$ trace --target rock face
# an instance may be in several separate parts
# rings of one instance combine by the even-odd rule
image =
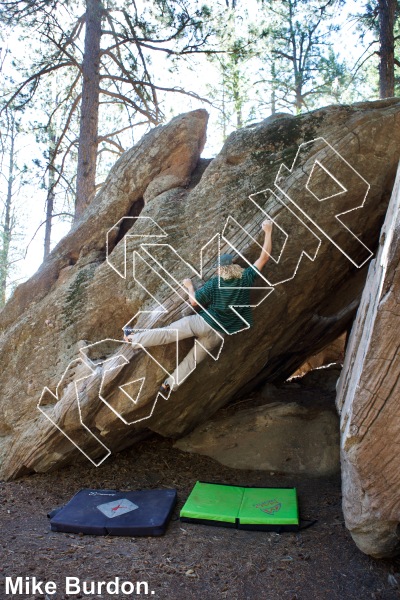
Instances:
[[[252,389],[261,379],[275,383],[286,380],[305,360],[345,332],[354,317],[366,276],[370,250],[374,251],[393,185],[400,149],[400,101],[392,99],[380,102],[327,108],[299,117],[285,116],[242,129],[230,136],[220,154],[207,165],[198,160],[205,140],[207,113],[201,109],[175,118],[166,126],[156,128],[119,159],[93,203],[34,276],[18,288],[0,315],[1,340],[0,477],[9,478],[33,471],[44,471],[87,458],[97,465],[112,452],[128,446],[150,431],[179,438],[211,415],[242,389]],[[259,256],[261,239],[260,226],[267,213],[275,220],[273,255],[253,294],[255,326],[234,336],[227,336],[219,360],[208,357],[167,401],[156,394],[161,380],[174,369],[177,357],[173,343],[145,353],[121,342],[121,327],[130,322],[138,328],[166,325],[191,311],[178,282],[203,266],[195,285],[208,278],[218,250],[234,252],[243,265]],[[194,342],[186,339],[178,351],[187,352]]]
[[[234,405],[225,410],[221,410],[217,415],[174,444],[176,447],[184,451],[207,455],[229,467],[253,470],[264,470],[289,474],[300,474],[314,476],[329,475],[339,471],[339,421],[331,394],[331,402],[323,401],[314,390],[300,389],[297,383],[279,389],[269,383],[263,396],[281,399],[243,409],[241,401],[239,405],[240,409],[233,413]]]
[[[320,389],[321,391],[332,392],[336,393],[339,378],[341,373],[340,365],[334,364],[324,367],[319,367],[307,373],[297,381],[303,386]]]
[[[346,339],[347,335],[348,334],[344,333],[317,354],[309,357],[305,363],[292,375],[295,376],[303,376],[308,372],[333,363],[342,363],[344,359]]]
[[[358,547],[364,552],[376,557],[390,556],[400,551],[400,455],[399,451],[400,429],[399,408],[400,386],[400,356],[399,351],[400,305],[400,168],[381,235],[379,250],[375,260],[371,263],[357,318],[353,327],[338,390],[337,403],[341,413],[341,452],[343,491],[343,507],[346,523]]]

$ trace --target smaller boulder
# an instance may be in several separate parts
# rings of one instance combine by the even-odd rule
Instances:
[[[290,474],[299,473],[314,476],[324,476],[338,472],[340,468],[339,455],[339,422],[337,414],[331,406],[325,407],[320,405],[308,407],[296,402],[271,402],[259,406],[255,406],[229,414],[229,409],[221,412],[217,418],[200,426],[187,436],[177,441],[174,446],[184,451],[206,455],[231,468],[270,471]]]

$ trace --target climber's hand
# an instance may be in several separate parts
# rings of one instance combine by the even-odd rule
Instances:
[[[269,219],[267,219],[263,221],[262,226],[262,230],[266,233],[270,233],[272,230],[273,225],[273,221]]]

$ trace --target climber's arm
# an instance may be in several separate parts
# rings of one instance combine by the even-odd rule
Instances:
[[[254,265],[257,269],[261,271],[269,259],[272,247],[272,230],[273,222],[270,220],[265,220],[262,225],[262,228],[265,233],[264,241],[261,253],[259,258],[255,261]]]
[[[194,307],[198,306],[198,305],[195,299],[195,292],[192,281],[188,278],[183,280],[182,284],[185,286],[188,291],[190,304]]]

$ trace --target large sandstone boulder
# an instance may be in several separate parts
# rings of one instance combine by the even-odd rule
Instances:
[[[112,452],[129,446],[151,430],[165,436],[180,437],[202,422],[243,388],[250,389],[263,380],[278,383],[285,380],[311,355],[327,345],[348,328],[355,315],[366,276],[368,260],[375,249],[392,188],[400,150],[400,100],[392,99],[378,102],[325,108],[303,116],[285,116],[242,129],[230,136],[220,154],[210,164],[198,162],[205,138],[207,115],[203,109],[179,116],[163,127],[156,128],[119,159],[93,203],[32,279],[20,286],[1,313],[0,437],[1,477],[9,478],[33,471],[44,471],[75,461],[89,459],[97,465]],[[167,401],[156,394],[160,382],[176,363],[176,347],[172,344],[146,352],[121,343],[121,327],[131,320],[138,328],[164,325],[192,311],[178,283],[203,265],[195,284],[211,275],[210,267],[218,250],[237,253],[240,262],[253,261],[259,254],[262,237],[259,230],[266,213],[275,220],[273,255],[254,293],[255,326],[234,336],[227,336],[218,361],[209,356]],[[194,342],[186,340],[179,352],[185,353]]]
[[[371,263],[357,318],[353,327],[338,390],[337,403],[341,413],[341,451],[343,494],[343,507],[346,524],[359,548],[366,553],[376,557],[390,556],[400,551],[400,454],[399,450],[400,436],[400,356],[399,351],[400,305],[400,167],[381,236],[379,250],[375,260]]]

